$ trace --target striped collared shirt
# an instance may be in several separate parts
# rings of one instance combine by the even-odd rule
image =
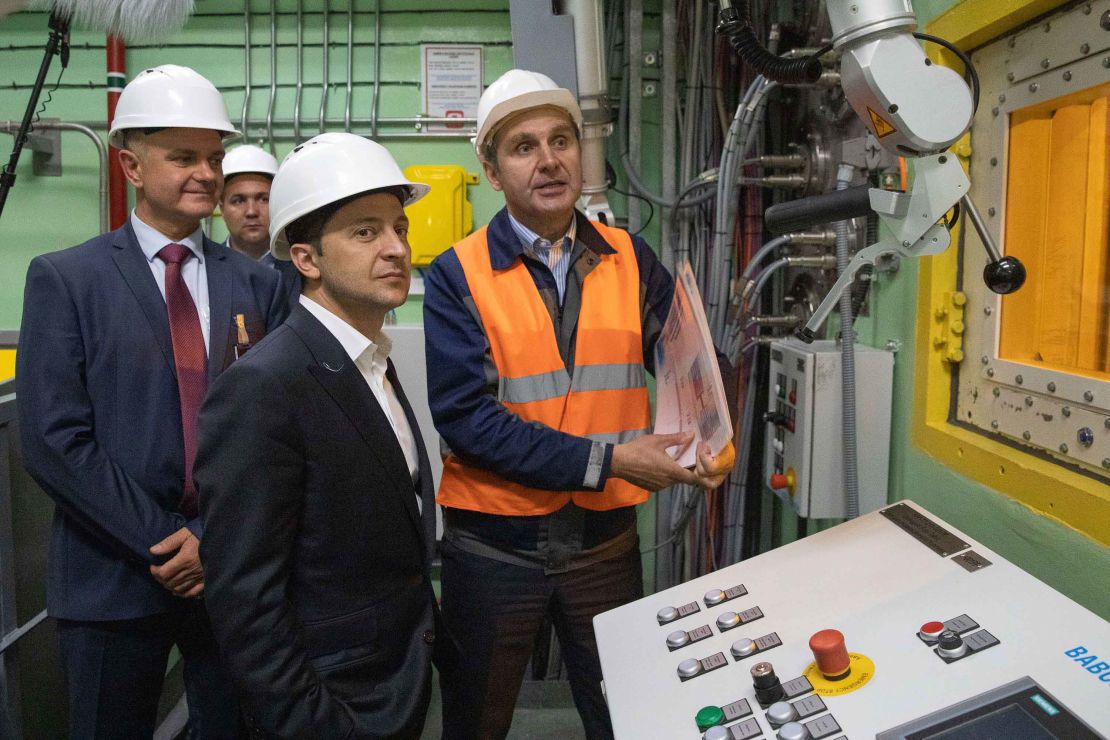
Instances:
[[[559,304],[562,305],[565,293],[567,275],[576,234],[576,219],[572,217],[568,231],[563,238],[554,243],[545,239],[519,222],[510,213],[508,216],[513,230],[520,239],[529,254],[548,266],[556,282]]]

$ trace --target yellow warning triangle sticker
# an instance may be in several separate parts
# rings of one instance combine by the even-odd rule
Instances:
[[[880,139],[888,135],[896,132],[895,127],[883,118],[874,110],[868,107],[869,116],[875,130],[876,136]]]

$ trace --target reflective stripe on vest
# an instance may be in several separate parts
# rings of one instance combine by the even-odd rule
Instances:
[[[498,374],[498,400],[523,419],[571,434],[611,444],[626,442],[648,432],[651,422],[642,351],[639,271],[628,232],[592,224],[617,253],[598,255],[599,263],[584,279],[577,331],[574,374],[568,375],[558,347],[554,325],[526,265],[520,259],[503,271],[491,267],[486,228],[477,231],[454,246],[475,302]],[[445,506],[502,515],[537,515],[555,512],[571,500],[583,508],[603,511],[646,501],[648,492],[622,480],[610,477],[603,491],[557,492],[528,488],[448,455],[436,501]]]

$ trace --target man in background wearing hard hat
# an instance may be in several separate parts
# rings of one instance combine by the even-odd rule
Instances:
[[[613,737],[600,683],[602,678],[592,626],[592,616],[642,596],[642,578],[634,507],[653,491],[679,482],[716,487],[733,464],[731,446],[716,459],[703,452],[695,470],[683,469],[666,449],[691,442],[690,434],[653,435],[645,376],[671,301],[674,281],[646,244],[624,231],[590,222],[574,208],[583,187],[579,140],[582,114],[572,94],[542,74],[512,69],[486,89],[479,102],[476,153],[493,187],[504,194],[506,207],[488,224],[437,258],[426,275],[424,305],[430,406],[435,424],[449,450],[437,499],[444,507],[442,602],[445,627],[463,650],[455,671],[444,675],[444,725],[447,738],[502,738],[507,734],[523,674],[545,618],[550,618],[562,648],[574,699],[589,739]]]
[[[410,285],[411,260],[404,207],[427,194],[428,186],[407,181],[384,147],[354,134],[324,133],[293,149],[280,166],[271,191],[271,251],[279,260],[291,260],[303,277],[303,291],[287,322],[217,380],[200,414],[200,446],[196,468],[206,529],[201,551],[206,567],[206,598],[223,658],[242,696],[249,724],[269,735],[302,738],[419,738],[429,702],[433,651],[439,656],[445,644],[436,634],[437,611],[429,570],[435,530],[432,474],[416,420],[388,356],[391,344],[382,327],[386,314],[404,302]]]
[[[17,363],[18,400],[25,466],[55,503],[47,593],[48,613],[56,618],[68,694],[72,738],[151,737],[168,658],[174,644],[182,653],[192,738],[233,738],[239,731],[238,704],[220,666],[203,601],[205,575],[198,549],[203,532],[191,470],[196,450],[196,417],[207,386],[236,356],[239,324],[254,342],[282,322],[286,305],[277,273],[204,237],[200,221],[213,213],[222,183],[223,139],[235,133],[220,94],[210,82],[189,68],[167,65],[142,71],[121,93],[110,134],[128,181],[136,188],[136,206],[125,226],[72,248],[39,256],[29,265]]]
[[[228,231],[227,246],[256,260],[269,252],[269,214],[268,205],[272,180],[278,169],[278,164],[273,155],[256,146],[242,145],[228,151],[223,161],[224,186],[220,198],[220,212]]]
[[[241,145],[228,151],[223,163],[224,187],[220,197],[220,211],[229,233],[225,245],[280,272],[290,308],[295,306],[301,291],[300,274],[289,261],[275,259],[270,251],[269,216],[269,201],[271,184],[279,166],[274,156],[259,147],[251,145]]]

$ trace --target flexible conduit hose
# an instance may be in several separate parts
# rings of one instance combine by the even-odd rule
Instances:
[[[794,238],[794,234],[787,234],[772,239],[764,244],[752,257],[743,271],[741,277],[743,281],[750,280],[751,276],[755,269],[764,258],[781,246],[791,243]]]
[[[776,82],[786,84],[795,84],[814,83],[821,77],[822,67],[817,54],[796,59],[788,59],[777,56],[763,47],[753,30],[748,3],[742,0],[737,7],[732,7],[728,0],[722,0],[717,32],[727,36],[730,44],[739,57],[761,75]]]
[[[715,197],[715,190],[709,190],[694,197],[687,197],[690,191],[707,183],[701,182],[696,179],[684,186],[679,197],[672,200],[666,199],[655,193],[644,183],[631,160],[629,149],[625,146],[621,156],[621,163],[630,184],[638,194],[650,202],[663,208],[671,209],[692,207],[708,201]],[[627,81],[622,85],[621,102],[618,112],[618,126],[623,136],[627,135],[628,127],[628,86]]]
[[[842,433],[844,480],[847,516],[850,520],[859,516],[859,502],[857,442],[856,395],[854,346],[855,338],[851,291],[846,289],[840,296],[839,305],[841,325],[842,377]],[[835,223],[837,268],[840,275],[849,265],[848,237],[849,221],[839,221]],[[850,164],[842,163],[838,169],[836,189],[842,190],[848,187],[856,169]]]
[[[729,284],[733,274],[731,264],[733,252],[731,241],[737,213],[733,201],[737,178],[736,174],[748,152],[755,144],[754,132],[758,130],[767,95],[778,84],[758,76],[746,91],[730,126],[722,153],[717,186],[717,208],[715,213],[711,252],[713,264],[710,268],[709,287],[704,296],[707,304],[707,315],[710,329],[716,341],[723,342],[727,334],[726,318]]]
[[[730,476],[730,511],[726,520],[725,562],[729,564],[739,562],[742,553],[743,541],[743,528],[738,524],[743,521],[747,491],[747,473],[749,469],[754,421],[754,414],[756,390],[756,374],[758,365],[754,352],[750,360],[748,382],[745,388],[745,394],[741,420],[740,447],[736,465]],[[729,528],[733,529],[732,533],[727,532]]]

